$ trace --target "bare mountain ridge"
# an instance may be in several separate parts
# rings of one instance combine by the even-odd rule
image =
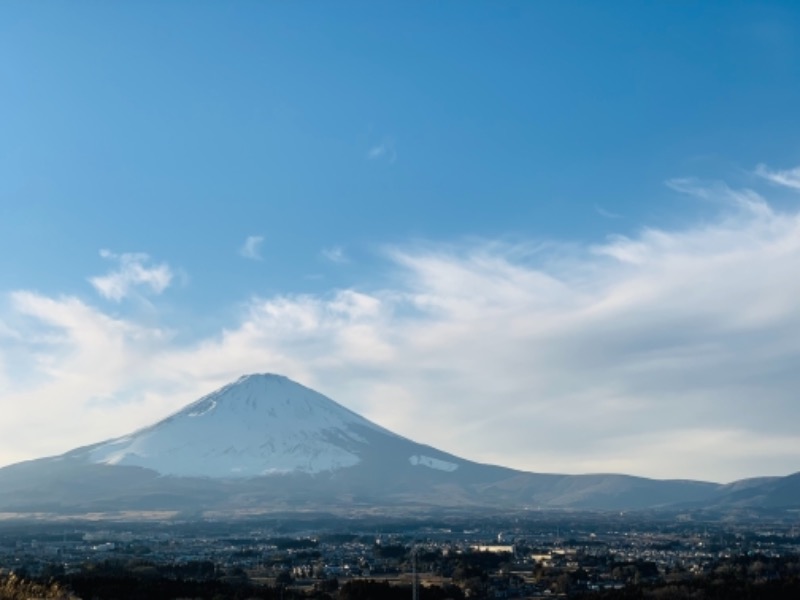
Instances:
[[[0,469],[0,511],[66,513],[133,510],[222,511],[350,510],[401,507],[456,509],[564,509],[619,510],[717,506],[762,506],[777,508],[797,506],[797,475],[784,478],[765,478],[726,485],[686,480],[658,480],[615,474],[569,475],[530,473],[472,462],[396,435],[310,389],[279,375],[248,375],[204,397],[158,423],[122,437],[70,451],[64,455],[25,462]]]

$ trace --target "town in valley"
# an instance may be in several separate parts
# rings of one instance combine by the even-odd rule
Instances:
[[[652,597],[671,589],[672,598],[702,598],[706,589],[728,589],[729,594],[759,591],[761,598],[780,597],[783,590],[800,588],[800,513],[734,515],[542,512],[485,516],[391,516],[271,515],[230,520],[183,520],[156,514],[136,521],[94,515],[45,522],[17,516],[0,521],[0,569],[4,576],[45,583],[57,582],[81,598],[195,597],[202,598],[406,598],[449,598]]]

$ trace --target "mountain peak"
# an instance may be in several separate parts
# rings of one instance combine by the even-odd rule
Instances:
[[[305,472],[311,474],[356,465],[368,445],[364,433],[368,431],[394,435],[324,396],[282,375],[270,374],[249,374],[207,395],[160,422],[127,436],[91,448],[90,461],[97,463],[139,466],[155,470],[164,475],[227,477],[251,477],[274,473]]]
[[[218,406],[224,406],[231,410],[244,410],[260,413],[257,418],[266,420],[284,417],[288,413],[309,418],[315,416],[335,414],[346,420],[363,419],[329,398],[283,375],[268,373],[261,374],[247,374],[192,403],[170,418],[175,418],[182,415],[197,416],[216,410]]]
[[[274,373],[270,373],[257,373],[243,374],[234,382],[229,385],[235,385],[255,380],[273,381],[274,382],[287,381],[292,383],[296,383],[284,375]]]

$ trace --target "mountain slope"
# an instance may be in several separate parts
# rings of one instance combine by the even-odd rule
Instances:
[[[321,395],[280,375],[250,375],[211,393],[164,420],[126,436],[68,452],[60,456],[13,465],[0,470],[0,511],[37,511],[67,513],[86,511],[154,510],[200,511],[345,510],[402,507],[428,507],[473,509],[572,508],[610,510],[663,508],[678,504],[719,503],[742,490],[705,482],[653,480],[622,475],[579,475],[537,474],[475,463],[398,436]],[[745,486],[747,498],[759,498],[759,483]],[[784,489],[771,479],[762,482],[776,491]]]

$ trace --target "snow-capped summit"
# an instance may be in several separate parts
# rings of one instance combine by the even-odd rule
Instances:
[[[270,374],[256,374],[245,376],[202,398],[162,421],[132,434],[100,444],[90,450],[90,461],[96,463],[146,467],[163,475],[235,478],[294,472],[314,474],[356,465],[369,444],[363,434],[368,431],[391,436],[395,435],[324,396],[283,376]]]

